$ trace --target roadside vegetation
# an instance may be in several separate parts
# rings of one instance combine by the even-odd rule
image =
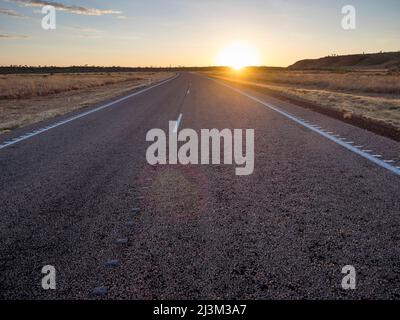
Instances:
[[[92,88],[124,83],[134,83],[151,80],[158,75],[154,73],[95,73],[93,74],[45,74],[37,75],[33,74],[29,75],[25,74],[0,75],[0,99],[19,99],[32,98],[51,95],[71,91],[77,91]]]
[[[282,96],[320,106],[324,108],[340,111],[345,118],[357,115],[367,119],[372,119],[394,126],[400,130],[400,72],[382,70],[378,71],[326,71],[308,70],[304,71],[283,69],[279,70],[260,68],[249,68],[238,72],[230,71],[216,71],[208,74],[223,79],[265,88],[273,91]]]
[[[109,73],[49,74],[6,74],[0,75],[0,134],[20,127],[86,107],[127,93],[137,88],[148,85],[167,78],[174,74],[170,72],[127,72],[123,73]]]

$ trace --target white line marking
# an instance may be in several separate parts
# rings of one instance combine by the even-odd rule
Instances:
[[[0,145],[0,150],[40,134],[73,121],[109,107],[133,97],[141,94],[164,84],[176,79],[179,75],[175,76],[175,77],[168,79],[153,86],[146,88],[134,93],[111,102],[101,106],[79,114],[70,118],[64,120],[48,126],[23,135],[17,138],[12,139],[11,141],[7,141]]]
[[[173,132],[176,133],[177,133],[178,130],[183,116],[183,114],[181,113],[178,118],[176,122],[176,124]]]
[[[365,151],[360,150],[349,144],[343,141],[332,135],[325,133],[320,130],[315,128],[303,121],[274,106],[259,99],[236,88],[211,78],[206,78],[216,82],[223,86],[227,87],[234,91],[247,97],[284,116],[304,127],[305,127],[314,132],[341,146],[354,153],[372,162],[381,167],[386,169],[399,176],[400,176],[400,169],[377,158],[369,154]]]
[[[384,160],[385,163],[393,163],[396,161],[392,160]]]

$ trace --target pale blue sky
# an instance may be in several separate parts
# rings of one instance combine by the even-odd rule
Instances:
[[[115,0],[111,1],[97,0],[53,0],[61,6],[69,6],[63,11],[57,10],[57,30],[46,31],[41,28],[40,4],[47,1],[0,0],[0,65],[18,64],[39,65],[71,65],[76,64],[139,66],[166,66],[171,65],[202,66],[215,64],[219,52],[232,43],[239,42],[247,43],[258,50],[262,65],[286,66],[300,59],[319,57],[334,53],[339,54],[400,50],[400,0],[394,0],[204,0]],[[348,3],[357,8],[357,30],[346,31],[341,28],[341,8]],[[99,15],[87,15],[95,12]]]

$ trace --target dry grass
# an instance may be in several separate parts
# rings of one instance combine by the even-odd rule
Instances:
[[[400,99],[393,99],[382,97],[376,97],[321,90],[300,89],[279,87],[280,86],[268,86],[269,88],[294,99],[300,99],[305,101],[309,101],[320,106],[337,110],[343,113],[344,118],[349,118],[353,114],[361,115],[367,118],[379,120],[394,125],[400,129]]]
[[[63,74],[19,75],[6,75],[0,76],[0,99],[17,99],[30,98],[50,95],[64,92],[104,86],[120,83],[136,81],[145,81],[153,76],[155,73],[97,73],[93,74]]]
[[[125,94],[134,89],[140,87],[153,83],[172,76],[172,73],[152,73],[139,72],[135,73],[85,74],[30,75],[6,75],[0,76],[0,134],[14,129],[60,115],[104,101],[111,98]]]
[[[250,70],[250,71],[231,73],[226,72],[222,73],[213,73],[217,75],[227,76],[242,80],[246,80],[267,83],[305,88],[337,91],[370,94],[379,94],[400,95],[400,73],[395,73],[391,74],[384,72],[343,72],[315,71],[264,71]]]
[[[373,119],[380,120],[400,128],[400,74],[391,75],[379,72],[358,72],[342,73],[310,71],[291,71],[269,72],[249,71],[241,73],[214,73],[211,75],[226,79],[265,87],[282,95],[299,100],[311,102],[325,108],[335,109],[341,111],[344,116],[350,117],[354,114]]]

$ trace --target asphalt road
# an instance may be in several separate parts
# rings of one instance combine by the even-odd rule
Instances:
[[[400,165],[400,144],[319,114],[244,88],[239,92],[202,76],[188,73],[157,87],[81,117],[82,111],[16,131],[0,138],[0,144],[66,119],[75,119],[0,149],[0,298],[7,299],[322,299],[400,298],[400,176],[379,164],[386,163],[393,169]],[[255,129],[255,170],[251,176],[235,176],[234,165],[149,166],[146,161],[146,133],[153,128],[168,129],[168,121],[177,119],[182,114],[180,128],[205,129],[244,128]],[[41,286],[41,268],[49,264],[56,268],[57,290],[44,291]],[[357,272],[357,290],[345,291],[341,286],[344,265],[353,265]],[[304,122],[306,126],[253,99],[261,101]],[[350,144],[344,146],[322,135],[326,132]],[[359,146],[367,152],[360,155],[345,146]],[[365,157],[366,153],[379,160],[378,164]]]

